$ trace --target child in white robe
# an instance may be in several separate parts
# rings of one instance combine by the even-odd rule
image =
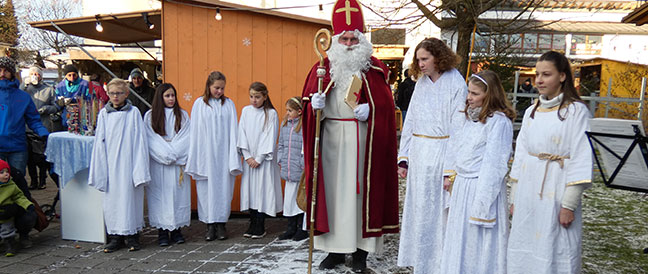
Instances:
[[[187,112],[181,109],[176,99],[177,91],[171,83],[164,83],[157,87],[153,100],[152,107],[144,116],[149,146],[151,181],[146,187],[148,207],[148,217],[150,225],[158,229],[158,245],[163,246],[168,246],[170,242],[180,244],[186,242],[179,228],[189,226],[191,214],[191,193],[189,176],[184,176],[183,168],[186,163],[189,146],[189,133],[190,121]]]
[[[264,222],[266,214],[273,217],[282,210],[282,196],[280,177],[276,154],[276,145],[278,134],[278,116],[268,96],[268,89],[263,83],[255,82],[250,85],[250,105],[243,108],[239,125],[239,131],[237,145],[239,151],[246,163],[243,166],[243,175],[241,181],[241,211],[250,210],[250,226],[243,236],[257,239],[266,235]]]
[[[231,210],[231,202],[234,189],[235,177],[241,173],[241,167],[240,158],[236,151],[237,115],[234,103],[224,95],[226,82],[225,75],[218,71],[214,71],[208,76],[203,96],[195,100],[191,111],[190,144],[185,173],[191,175],[196,182],[199,220],[207,224],[206,242],[216,239],[223,240],[227,239],[225,224],[229,218]]]
[[[590,114],[587,107],[581,100],[575,88],[569,61],[562,53],[550,51],[543,54],[536,63],[536,76],[535,83],[540,95],[539,100],[525,111],[520,131],[517,138],[513,164],[510,175],[512,183],[511,194],[512,205],[510,210],[513,215],[507,251],[507,273],[528,273],[530,269],[535,273],[581,273],[581,257],[582,225],[580,200],[584,190],[591,186],[592,166],[592,153],[585,133],[589,128]]]
[[[473,75],[469,78],[467,104],[464,112],[467,120],[462,128],[453,139],[450,146],[455,155],[453,167],[457,174],[453,182],[445,186],[451,193],[446,231],[441,262],[441,273],[467,273],[482,274],[506,272],[506,250],[509,224],[508,220],[505,176],[508,171],[508,162],[511,154],[513,129],[511,120],[515,118],[515,112],[507,100],[499,78],[493,71],[485,70]]]
[[[303,145],[303,141],[301,129],[301,123],[302,105],[300,97],[293,97],[286,101],[286,116],[282,124],[279,136],[278,147],[278,153],[279,163],[281,170],[281,178],[285,180],[284,196],[283,215],[288,218],[288,225],[287,229],[283,234],[279,236],[279,240],[283,240],[292,239],[296,241],[302,240],[308,237],[308,233],[303,228],[304,213],[297,205],[296,199],[302,172],[304,168]]]
[[[110,100],[103,109],[99,112],[91,161],[89,169],[89,175],[88,184],[104,193],[103,210],[108,239],[104,252],[109,253],[121,248],[125,239],[129,251],[135,251],[140,249],[139,236],[138,232],[144,227],[143,209],[144,187],[150,180],[149,166],[149,154],[145,127],[138,109],[127,99],[129,92],[126,81],[116,78],[107,83]]]

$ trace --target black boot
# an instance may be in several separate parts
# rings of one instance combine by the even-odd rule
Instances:
[[[296,223],[296,216],[290,216],[292,217],[287,217],[288,221],[288,224],[287,229],[283,234],[278,237],[279,240],[284,240],[291,239],[295,234],[297,230]]]
[[[7,244],[8,247],[5,254],[6,257],[12,257],[16,255],[18,248],[18,243],[15,238],[16,237],[8,237],[10,238],[5,238],[4,241],[8,243]]]
[[[123,247],[123,236],[117,235],[108,235],[108,242],[105,246],[103,251],[105,252],[103,253],[110,253],[115,251]]]
[[[165,247],[170,245],[169,240],[169,231],[167,230],[162,229],[158,229],[158,243],[160,247]]]
[[[357,249],[357,251],[352,254],[353,261],[352,262],[352,271],[356,273],[363,273],[366,268],[366,260],[368,253],[368,252],[361,249]]]
[[[29,237],[29,234],[27,233],[20,233],[19,238],[19,242],[22,249],[24,249],[31,248],[33,244]]]
[[[216,238],[219,240],[223,240],[227,239],[225,224],[226,223],[216,223]]]
[[[257,214],[256,210],[250,210],[249,215],[250,213],[250,217],[249,226],[248,228],[243,235],[244,237],[249,238],[252,236],[253,230],[256,224],[256,214]]]
[[[262,238],[266,235],[265,228],[265,213],[259,212],[256,215],[256,223],[253,229],[251,237],[253,239],[258,239]]]
[[[305,239],[309,237],[309,232],[302,229],[303,227],[304,214],[303,213],[296,216],[296,232],[292,239],[294,241],[300,241]]]
[[[171,231],[170,234],[171,241],[175,243],[176,244],[181,244],[185,243],[185,240],[181,232],[180,228]]]
[[[46,185],[47,171],[45,167],[41,166],[40,169],[39,180],[39,184],[38,189],[45,189],[46,187]]]
[[[342,264],[345,262],[345,254],[337,253],[329,253],[325,259],[319,264],[319,269],[322,270],[326,270],[335,268],[337,265]]]
[[[139,242],[139,234],[133,234],[135,235],[130,235],[126,236],[126,242],[128,249],[128,251],[136,251],[141,249],[141,246]]]
[[[205,239],[207,241],[212,241],[216,239],[216,224],[214,223],[212,223],[207,225],[207,231]]]

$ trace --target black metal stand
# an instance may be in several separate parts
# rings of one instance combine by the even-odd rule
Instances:
[[[591,132],[586,132],[598,167],[601,173],[604,182],[607,187],[620,189],[639,192],[644,192],[648,193],[648,188],[640,188],[617,185],[612,185],[613,181],[616,177],[636,146],[638,146],[643,157],[643,160],[648,168],[648,137],[642,135],[638,125],[632,125],[635,135],[625,135]],[[612,173],[608,180],[606,178],[598,156],[596,155],[595,150],[594,143],[596,143],[606,150],[619,160],[619,163]],[[597,137],[608,137],[624,139],[632,139],[633,141],[625,153],[621,156],[616,153],[611,149],[600,141]]]

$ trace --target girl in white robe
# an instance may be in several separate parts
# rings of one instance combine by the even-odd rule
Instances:
[[[108,83],[108,91],[110,102],[98,113],[94,145],[89,170],[88,184],[104,193],[103,210],[108,242],[104,249],[104,253],[110,253],[122,247],[126,237],[126,244],[130,251],[135,251],[140,249],[139,237],[138,233],[144,226],[143,211],[144,187],[151,179],[149,171],[149,157],[145,126],[138,109],[127,100],[128,92],[127,83],[123,80],[115,78]]]
[[[435,38],[424,39],[417,47],[411,69],[414,75],[424,74],[417,81],[401,136],[399,154],[399,175],[407,178],[406,196],[403,211],[398,260],[398,266],[414,266],[414,273],[435,273],[439,271],[447,214],[448,192],[443,190],[444,176],[455,174],[449,167],[453,153],[446,153],[449,139],[461,128],[466,119],[463,113],[467,93],[464,79],[457,70],[452,67],[456,64],[456,56],[443,42]]]
[[[190,121],[187,112],[181,109],[176,99],[177,92],[171,83],[164,83],[157,87],[151,109],[144,116],[149,146],[151,181],[146,187],[148,207],[148,217],[150,225],[158,229],[158,245],[167,247],[171,242],[180,244],[186,242],[179,228],[190,225],[191,209],[191,193],[189,176],[184,176],[183,169],[187,160],[187,153],[189,149],[189,129]]]
[[[282,210],[282,196],[280,177],[276,154],[278,131],[278,116],[268,96],[268,89],[263,83],[255,82],[250,85],[250,105],[243,108],[239,126],[237,146],[241,155],[246,162],[243,166],[243,175],[241,181],[241,210],[250,210],[250,226],[243,236],[255,239],[264,237],[266,233],[264,222],[266,214],[273,217]]]
[[[196,182],[199,220],[207,224],[207,233],[205,238],[208,242],[215,239],[226,240],[225,224],[229,218],[231,210],[231,202],[234,189],[235,177],[241,173],[241,167],[240,158],[236,151],[237,115],[234,103],[224,95],[226,80],[222,72],[214,71],[208,76],[204,94],[194,102],[192,109],[192,119],[189,136],[190,143],[185,173],[191,175]]]
[[[575,89],[569,62],[561,53],[551,51],[542,55],[536,64],[536,78],[535,82],[540,94],[538,102],[526,110],[520,131],[517,138],[513,164],[510,175],[512,181],[511,198],[512,225],[507,250],[507,265],[508,273],[581,273],[581,251],[582,223],[580,202],[583,190],[591,186],[592,166],[592,155],[585,132],[589,129],[590,113]]]
[[[466,122],[450,146],[455,155],[453,167],[457,174],[453,184],[447,186],[451,191],[447,227],[443,248],[440,273],[472,273],[477,274],[506,273],[506,251],[509,225],[508,216],[506,184],[504,178],[508,171],[508,162],[511,154],[513,129],[512,120],[515,116],[515,112],[506,99],[506,95],[498,77],[494,72],[486,70],[469,77],[467,105],[465,111]]]

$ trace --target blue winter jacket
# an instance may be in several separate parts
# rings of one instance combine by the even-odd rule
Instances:
[[[27,151],[27,146],[25,129],[25,124],[40,136],[47,136],[49,133],[45,127],[41,124],[40,116],[35,107],[30,95],[18,88],[19,82],[15,79],[11,80],[0,80],[0,152],[12,152]]]

